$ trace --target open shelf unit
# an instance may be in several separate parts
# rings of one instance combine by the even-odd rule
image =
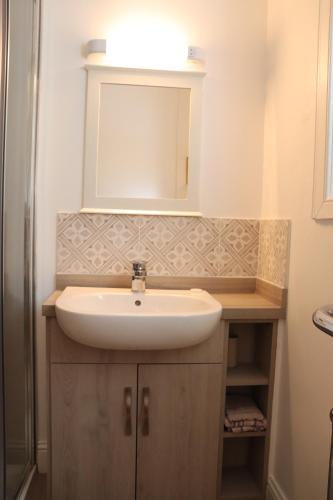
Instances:
[[[245,437],[240,440],[230,440],[224,443],[223,470],[222,499],[232,500],[257,499],[261,499],[262,491],[264,467],[263,469],[265,446],[265,438],[255,438]]]
[[[225,439],[244,439],[244,434],[240,433],[224,432],[223,437]],[[246,437],[265,437],[267,433],[265,432],[267,431],[260,431],[256,432],[248,432],[246,433]]]
[[[238,363],[236,367],[227,369],[227,386],[254,385],[267,385],[269,381],[271,363],[272,331],[273,323],[236,323],[230,322],[227,337],[234,336],[238,337],[237,358]]]
[[[243,467],[225,467],[223,475],[223,491],[222,498],[226,500],[242,500],[246,499],[253,500],[251,499],[257,500],[261,494],[260,489],[257,484],[247,467]]]
[[[268,384],[268,376],[263,373],[258,367],[252,364],[242,364],[233,368],[229,368],[227,372],[227,386],[241,386],[252,385],[250,386],[259,385],[264,385]]]
[[[225,385],[224,404],[227,395],[232,394],[246,395],[251,397],[267,419],[267,430],[262,432],[234,433],[223,430],[221,500],[264,500],[267,480],[269,445],[276,351],[277,321],[246,320],[242,321],[230,321],[226,323],[225,336],[225,349],[224,356],[226,381]],[[237,353],[237,366],[228,369],[228,345],[230,336],[238,338]]]

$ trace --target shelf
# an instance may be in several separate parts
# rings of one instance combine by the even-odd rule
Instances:
[[[221,500],[261,500],[264,498],[256,482],[247,467],[227,467],[223,468],[223,483],[221,496]]]
[[[223,434],[223,438],[226,439],[248,438],[251,437],[255,438],[256,437],[266,437],[266,431],[254,432],[242,432],[238,433],[228,432],[225,431]]]
[[[233,368],[227,368],[225,397],[243,396],[247,398],[251,398],[267,420],[267,429],[259,432],[245,432],[233,433],[223,429],[221,494],[219,500],[265,500],[265,486],[267,482],[268,440],[270,429],[271,406],[274,381],[274,366],[276,349],[277,323],[266,321],[261,322],[251,321],[229,321],[228,338],[237,338],[236,346],[228,342],[224,360],[225,362],[237,360],[237,366]],[[232,404],[233,400],[231,398],[228,403]],[[235,348],[235,352],[231,349]]]
[[[269,381],[268,376],[263,373],[256,365],[252,364],[241,364],[233,368],[228,368],[227,373],[227,378],[226,385],[230,387],[231,386],[251,386],[268,385]]]

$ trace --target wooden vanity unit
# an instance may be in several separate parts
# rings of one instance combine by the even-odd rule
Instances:
[[[222,320],[214,335],[204,342],[194,347],[167,351],[115,351],[87,347],[70,340],[60,329],[55,316],[55,301],[61,291],[55,292],[43,305],[46,326],[48,350],[50,410],[49,441],[50,458],[49,491],[51,500],[264,500],[266,489],[278,319],[285,316],[285,291],[258,282],[256,290],[239,293],[235,290],[214,290],[213,296],[223,304]],[[266,432],[236,434],[224,432],[224,414],[225,394],[234,392],[251,395],[268,420],[268,427]],[[228,339],[233,333],[238,335],[238,366],[227,370]]]

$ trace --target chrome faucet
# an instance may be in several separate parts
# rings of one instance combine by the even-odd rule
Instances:
[[[133,265],[132,282],[132,292],[145,292],[146,286],[146,267],[145,263],[137,261],[138,262],[133,262],[132,267]]]

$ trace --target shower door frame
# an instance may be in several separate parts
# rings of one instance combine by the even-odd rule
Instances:
[[[20,493],[25,490],[25,485],[36,463],[36,417],[35,413],[36,405],[36,389],[35,352],[35,268],[35,191],[36,169],[36,157],[38,102],[39,70],[40,54],[40,34],[41,0],[32,0],[34,5],[33,10],[33,44],[31,66],[32,70],[31,85],[31,97],[29,113],[29,122],[31,126],[30,146],[27,154],[30,158],[30,171],[29,182],[27,186],[25,205],[25,222],[24,233],[25,248],[24,252],[25,258],[25,267],[24,281],[25,293],[25,324],[26,332],[29,332],[28,342],[26,343],[27,375],[27,392],[29,405],[26,409],[28,412],[27,431],[29,443],[29,455],[30,461],[27,465],[25,476],[18,493],[18,498],[20,498]],[[10,8],[9,10],[8,20],[10,20]],[[10,51],[10,42],[8,50]]]
[[[4,342],[3,335],[3,196],[4,174],[5,152],[5,135],[6,113],[7,66],[8,54],[8,0],[0,0],[0,27],[1,31],[0,36],[0,94],[0,277],[1,281],[0,302],[0,489],[1,498],[5,498],[6,488],[6,472],[5,468],[6,464],[5,445],[5,419],[4,396],[4,361],[3,352],[4,348],[3,343]]]
[[[25,409],[27,413],[27,429],[29,456],[23,480],[17,492],[18,499],[26,488],[26,482],[31,476],[36,460],[36,453],[35,390],[35,345],[34,341],[35,323],[35,270],[34,266],[35,254],[34,240],[35,230],[35,187],[37,120],[38,110],[38,91],[39,77],[41,0],[33,0],[33,44],[31,64],[32,72],[30,94],[31,98],[29,107],[30,141],[27,156],[30,160],[29,177],[26,188],[25,204],[24,245],[24,293],[25,297],[24,310],[24,318],[26,335],[25,350],[27,377],[27,397],[28,405]],[[0,498],[6,498],[6,433],[5,410],[4,341],[3,314],[4,277],[4,203],[5,175],[6,129],[7,106],[8,62],[10,55],[9,25],[10,19],[10,0],[0,0],[0,24],[1,28],[0,38],[0,178]]]

